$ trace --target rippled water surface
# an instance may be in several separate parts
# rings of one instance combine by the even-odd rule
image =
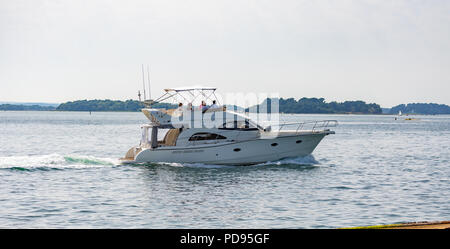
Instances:
[[[332,228],[430,220],[450,220],[450,116],[416,116],[419,120],[394,120],[394,116],[338,115],[286,115],[282,118],[287,121],[305,121],[323,119],[337,119],[340,125],[335,128],[336,134],[325,137],[311,156],[245,167],[176,164],[120,165],[117,159],[140,140],[139,125],[147,121],[142,113],[99,113],[57,112],[0,112],[0,228]]]

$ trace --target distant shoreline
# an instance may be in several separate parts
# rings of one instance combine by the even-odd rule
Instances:
[[[396,115],[403,114],[404,116],[411,115],[450,115],[450,106],[441,104],[429,103],[414,103],[397,105],[391,108],[382,108],[377,104],[374,103],[368,104],[363,101],[325,102],[323,98],[303,98],[296,100],[292,98],[288,99],[279,98],[274,100],[278,100],[279,113],[288,114],[329,114],[352,115]],[[58,104],[40,103],[0,102],[0,111],[58,111],[81,112],[139,112],[145,107],[142,102],[135,100],[119,101],[121,100],[79,100]],[[238,110],[255,111],[261,106],[266,107],[270,113],[270,104],[273,99],[268,99],[259,104],[250,108],[245,108],[237,107]],[[152,107],[157,108],[169,109],[176,108],[177,104],[163,103],[157,103]]]
[[[298,114],[307,115],[357,115],[366,116],[370,115],[385,116],[399,116],[398,114],[384,113],[373,114],[369,113],[281,113],[279,114],[288,115],[294,115]],[[81,113],[89,113],[89,111],[85,111],[53,110],[0,110],[0,114],[2,112],[46,112],[65,113],[63,112],[72,113],[78,112]],[[141,111],[91,111],[91,113],[138,113]],[[429,116],[450,115],[450,113],[448,114],[407,114],[401,116],[403,117],[414,116],[418,115],[421,116]]]

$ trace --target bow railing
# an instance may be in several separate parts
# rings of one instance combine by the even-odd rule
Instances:
[[[277,124],[273,124],[269,126],[270,128],[265,130],[273,132],[279,132],[283,131],[287,132],[288,131],[298,133],[304,131],[310,131],[314,132],[323,131],[327,129],[332,127],[336,127],[338,125],[338,121],[336,120],[320,120],[322,121],[318,121],[296,122],[290,122]]]

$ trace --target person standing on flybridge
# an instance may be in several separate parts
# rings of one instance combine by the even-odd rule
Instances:
[[[178,115],[181,115],[183,112],[183,105],[184,104],[180,103],[179,102],[178,107],[174,112],[175,113]]]
[[[213,100],[212,105],[208,108],[217,108],[220,107],[216,104],[216,100]]]
[[[199,109],[203,111],[201,112],[205,112],[208,108],[206,105],[206,102],[204,101],[202,101],[200,106]]]

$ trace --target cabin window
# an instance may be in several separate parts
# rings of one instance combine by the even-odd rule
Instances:
[[[223,136],[218,134],[212,133],[208,133],[204,132],[206,133],[196,133],[189,138],[189,141],[193,141],[210,140],[214,140],[225,139],[227,138]]]
[[[277,143],[272,143],[271,146],[277,146],[279,144]]]
[[[222,126],[219,127],[219,129],[238,130],[258,130],[257,125],[256,125],[248,120],[240,120],[238,121],[231,121],[223,123]]]
[[[299,144],[297,143],[302,143],[302,140],[297,140],[296,143]]]

